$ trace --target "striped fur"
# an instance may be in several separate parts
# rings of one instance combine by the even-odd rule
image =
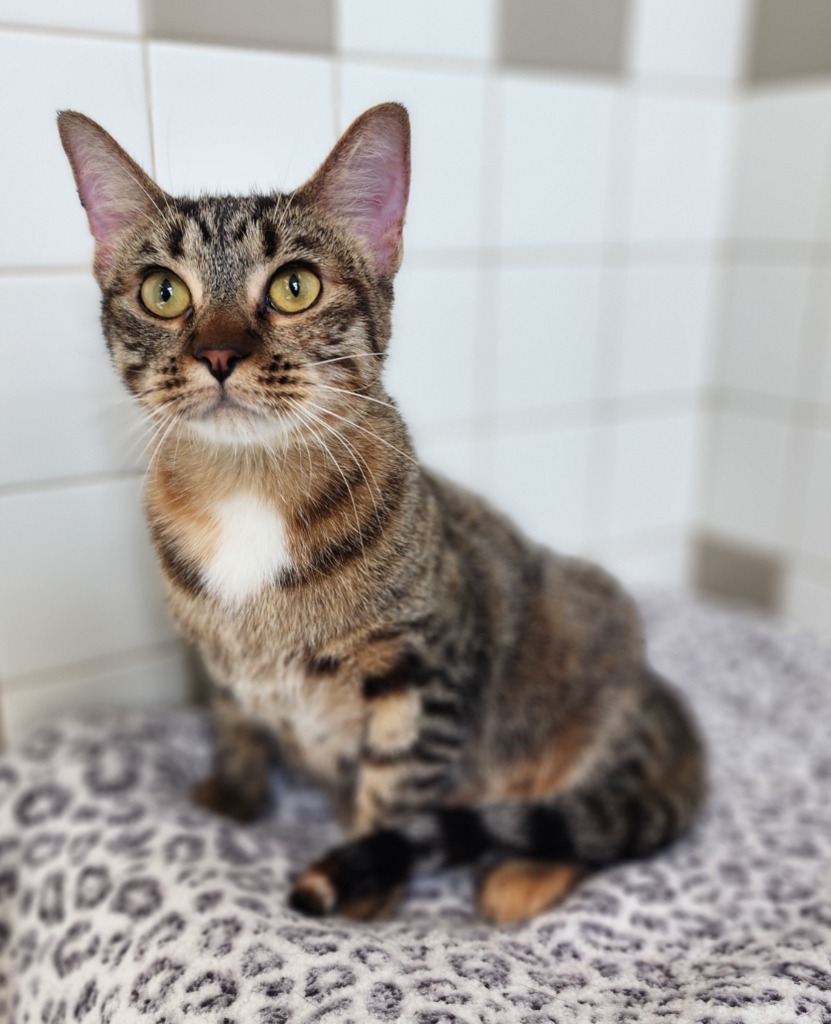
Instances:
[[[608,575],[589,563],[556,555],[530,541],[485,502],[419,466],[401,418],[382,381],[409,168],[407,122],[403,108],[388,103],[358,118],[312,181],[290,195],[180,199],[163,194],[102,130],[80,115],[62,114],[61,131],[96,238],[96,273],[103,292],[103,323],[113,363],[152,421],[146,505],[173,615],[183,633],[197,646],[217,684],[217,752],[213,775],[195,793],[200,804],[248,820],[267,803],[267,770],[275,751],[329,785],[352,827],[352,838],[297,879],[291,903],[308,914],[338,911],[362,917],[390,910],[412,874],[487,860],[491,867],[480,892],[483,913],[497,920],[520,920],[561,897],[586,871],[656,850],[686,830],[705,793],[702,752],[691,719],[673,690],[648,667],[634,604]],[[264,301],[269,281],[279,268],[300,262],[314,269],[322,282],[321,299],[303,313],[282,316]],[[144,274],[159,267],[175,272],[192,292],[192,309],[174,322],[144,312],[136,298]],[[227,380],[217,381],[197,354],[206,348],[231,348],[240,358]],[[101,174],[116,175],[103,214],[96,214]]]

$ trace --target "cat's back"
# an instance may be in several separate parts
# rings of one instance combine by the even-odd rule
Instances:
[[[481,596],[483,591],[492,610],[488,626],[502,642],[496,648],[514,648],[519,637],[538,658],[561,657],[566,649],[579,652],[582,659],[594,654],[599,660],[628,659],[639,661],[642,655],[642,635],[639,615],[632,599],[616,579],[591,561],[558,553],[528,537],[509,517],[494,507],[486,499],[435,472],[424,471],[424,480],[435,496],[446,557],[457,559]]]

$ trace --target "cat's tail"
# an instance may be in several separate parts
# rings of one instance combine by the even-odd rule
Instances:
[[[647,855],[676,838],[686,829],[703,799],[705,787],[700,757],[693,756],[691,762],[673,778],[646,783],[637,761],[617,765],[613,774],[562,791],[540,802],[507,801],[477,806],[446,807],[417,814],[393,828],[386,828],[339,846],[299,878],[290,899],[293,908],[317,916],[381,897],[406,883],[411,877],[458,865],[472,864],[489,855],[530,858],[593,869],[618,861]]]

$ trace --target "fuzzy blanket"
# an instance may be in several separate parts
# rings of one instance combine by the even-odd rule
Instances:
[[[285,908],[288,879],[339,835],[319,794],[296,782],[280,780],[279,813],[250,828],[236,826],[189,807],[187,789],[208,768],[209,742],[204,717],[194,712],[119,715],[93,720],[64,720],[40,728],[0,761],[0,1020],[21,1024],[221,1022],[225,1024],[412,1022],[419,1024],[487,1024],[556,1022],[831,1023],[831,650],[806,635],[664,595],[644,602],[652,660],[685,690],[701,718],[711,749],[713,796],[694,834],[649,861],[627,864],[591,878],[559,907],[517,930],[494,929],[477,920],[472,905],[473,876],[463,871],[419,882],[396,920],[377,924],[306,920]]]

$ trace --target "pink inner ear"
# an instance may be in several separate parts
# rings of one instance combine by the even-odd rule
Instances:
[[[363,201],[356,213],[361,225],[363,235],[369,243],[382,267],[386,267],[399,251],[408,191],[407,171],[400,147],[387,144],[374,153],[370,153],[355,169],[356,186],[364,192]],[[388,143],[394,140],[383,140]]]
[[[351,126],[312,182],[316,202],[326,210],[349,221],[352,229],[366,243],[380,276],[391,277],[400,263],[402,231],[409,186],[409,136],[406,112],[396,105],[386,105],[367,112]]]
[[[81,201],[86,211],[91,231],[96,241],[96,265],[103,263],[117,234],[159,205],[154,195],[156,188],[147,176],[105,132],[92,122],[80,115],[68,114],[61,116],[61,135],[73,172]]]
[[[82,202],[87,213],[91,230],[97,242],[106,246],[110,244],[115,236],[148,211],[152,204],[151,198],[144,190],[140,181],[132,176],[129,169],[107,155],[89,153],[82,150],[77,165],[77,183]]]

